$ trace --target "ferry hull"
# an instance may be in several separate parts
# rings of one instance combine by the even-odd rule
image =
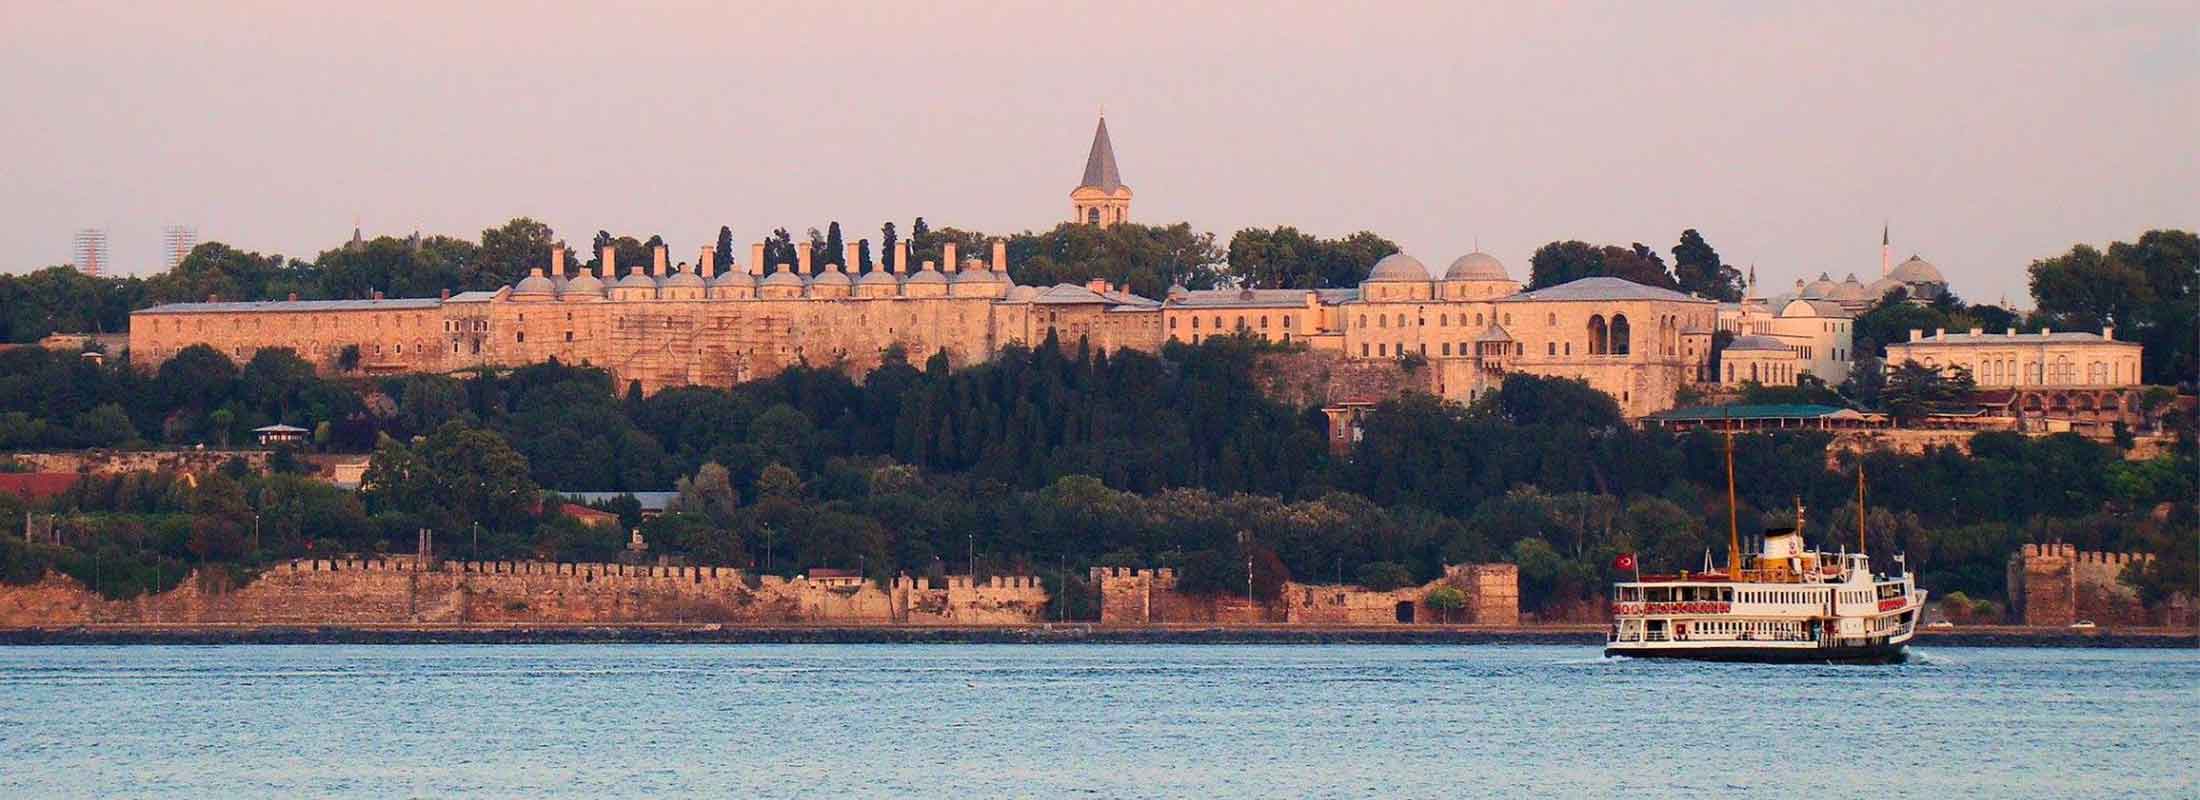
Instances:
[[[1775,648],[1740,646],[1729,647],[1717,646],[1677,648],[1626,644],[1608,646],[1603,652],[1608,657],[1653,658],[1740,663],[1792,664],[1853,664],[1874,665],[1903,663],[1907,656],[1904,642],[1863,646]]]

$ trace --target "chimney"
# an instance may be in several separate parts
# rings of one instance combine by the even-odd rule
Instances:
[[[709,246],[703,246],[699,254],[697,264],[697,274],[706,281],[714,277],[715,267],[714,261],[715,255],[714,248]]]
[[[796,263],[797,275],[811,275],[812,257],[812,245],[806,242],[796,244],[797,265]]]
[[[2016,336],[2018,332],[2016,327],[2010,327],[2006,329],[2006,335],[2012,337]]]
[[[616,258],[616,248],[611,245],[605,245],[601,250],[601,267],[607,277],[617,277]]]
[[[1920,341],[1923,337],[1923,329],[1910,329],[1909,334],[1909,341]]]
[[[992,241],[991,252],[991,270],[1005,275],[1007,270],[1006,257],[1006,247],[1005,240],[997,239]]]
[[[897,240],[894,258],[894,268],[895,272],[904,274],[909,272],[908,262],[909,258],[908,239]]]
[[[1095,293],[1106,294],[1110,289],[1108,284],[1104,279],[1098,278],[1092,278],[1088,280],[1086,288]]]
[[[749,271],[752,276],[761,276],[763,272],[766,246],[763,242],[756,242],[751,245],[751,262],[749,266]]]
[[[932,271],[936,270],[937,266],[935,262],[928,260],[923,262],[922,269],[926,271]]]
[[[296,292],[290,292],[287,296],[287,301],[295,302],[299,300],[299,294]],[[447,289],[443,291],[445,296],[447,299],[448,291]]]
[[[440,291],[439,299],[446,301],[450,298],[450,290],[446,288]],[[296,298],[295,292],[292,295],[292,299]]]
[[[563,276],[566,272],[566,251],[562,245],[553,245],[551,256],[553,274]]]
[[[1941,339],[1945,339],[1947,329],[1941,328],[1935,331],[1934,337],[1936,340]]]
[[[652,262],[650,273],[652,277],[667,275],[668,247],[661,244],[653,248]]]
[[[2114,340],[2114,334],[2115,328],[2112,326],[2104,326],[2101,331],[2101,335],[2104,340]]]
[[[844,243],[843,261],[835,267],[838,272],[854,273],[859,269],[858,252],[858,246],[855,242]]]
[[[2044,339],[2050,336],[2051,332],[2049,328],[2043,326],[2038,332],[2039,336]]]
[[[376,290],[371,293],[371,299],[374,301],[380,301],[384,299],[384,294],[381,290]]]
[[[219,302],[219,297],[218,293],[210,293],[207,297],[206,302],[211,303]]]
[[[943,243],[943,250],[941,263],[945,269],[952,269],[959,268],[960,263],[957,259],[957,245],[952,242]]]
[[[1983,332],[1983,328],[1974,327],[1969,330],[1968,334],[1970,338],[1977,338],[1981,336]]]

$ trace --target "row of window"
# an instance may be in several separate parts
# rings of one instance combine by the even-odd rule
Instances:
[[[1237,315],[1235,325],[1237,330],[1249,330],[1248,317],[1244,315]],[[1264,330],[1270,328],[1270,316],[1260,314],[1257,318],[1257,327]],[[1217,315],[1212,318],[1212,330],[1224,330],[1225,317]],[[1281,316],[1280,327],[1287,330],[1293,328],[1293,317],[1288,314]],[[1190,329],[1196,331],[1202,328],[1200,316],[1190,315]],[[1168,328],[1176,331],[1179,318],[1171,316],[1168,321]]]

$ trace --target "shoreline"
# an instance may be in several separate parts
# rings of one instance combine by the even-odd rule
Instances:
[[[621,624],[429,625],[399,624],[322,625],[106,624],[0,628],[0,646],[300,644],[1024,644],[1195,644],[1600,645],[1606,640],[1603,625],[1479,626],[1341,626],[1185,624],[1126,626],[1068,623],[1058,624],[973,626],[825,626],[770,624],[628,623]],[[2200,648],[2200,631],[2169,629],[2098,629],[2083,631],[2015,626],[1973,626],[1969,628],[1922,630],[1911,644],[1925,647]]]

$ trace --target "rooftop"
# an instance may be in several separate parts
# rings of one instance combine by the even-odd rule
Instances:
[[[1655,300],[1712,304],[1712,301],[1670,290],[1641,284],[1615,277],[1599,276],[1579,279],[1547,288],[1522,292],[1495,300],[1495,302],[1564,301]]]
[[[1889,343],[1889,347],[1917,344],[1989,346],[2014,346],[2047,343],[2103,343],[2140,348],[2140,343],[2110,339],[2097,332],[2050,332],[2044,331],[2028,333],[2009,331],[1999,333],[1942,332]]]
[[[1646,418],[1662,422],[1691,421],[1783,419],[1814,419],[1856,413],[1850,410],[1831,406],[1810,404],[1764,404],[1756,405],[1736,404],[1732,405],[1702,406],[1672,409],[1651,414]]]
[[[132,313],[222,313],[245,312],[296,312],[319,311],[432,309],[440,306],[444,301],[438,298],[399,298],[374,300],[287,300],[267,301],[166,303],[146,308]]]

